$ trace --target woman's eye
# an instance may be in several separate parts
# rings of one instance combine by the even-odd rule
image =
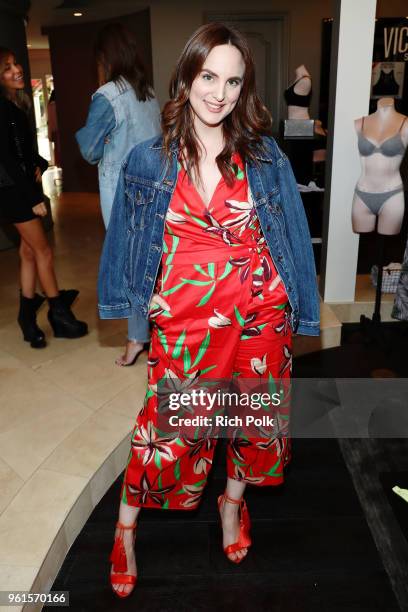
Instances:
[[[204,74],[203,77],[204,80],[211,80],[212,78],[212,76],[208,74]]]
[[[230,85],[236,86],[240,84],[240,81],[237,79],[232,79],[229,81]]]

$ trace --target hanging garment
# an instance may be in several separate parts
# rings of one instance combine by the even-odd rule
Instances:
[[[231,188],[221,177],[207,208],[183,168],[179,168],[177,183],[166,218],[161,272],[156,290],[169,304],[171,310],[165,311],[154,304],[149,314],[153,325],[148,364],[148,387],[142,410],[137,418],[131,441],[131,448],[121,493],[123,502],[130,505],[156,508],[193,509],[198,505],[210,470],[217,440],[213,437],[181,436],[177,438],[164,434],[158,426],[160,415],[158,388],[164,377],[181,383],[186,391],[192,382],[210,379],[233,379],[236,385],[245,380],[266,381],[273,386],[290,378],[292,360],[290,318],[290,309],[285,288],[272,261],[253,206],[248,201],[248,186],[241,158],[233,156],[235,180]],[[269,436],[257,429],[243,431],[239,426],[231,432],[227,447],[227,473],[229,477],[259,486],[274,485],[282,482],[284,467],[290,459],[290,445],[287,437]],[[288,418],[288,406],[279,407],[282,421]]]

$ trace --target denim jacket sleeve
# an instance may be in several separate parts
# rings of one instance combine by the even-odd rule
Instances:
[[[92,99],[87,118],[86,125],[76,132],[76,138],[83,158],[91,164],[97,164],[103,156],[105,140],[106,136],[113,130],[116,124],[114,113],[112,106],[104,95],[97,93]]]
[[[294,259],[294,263],[298,278],[299,310],[299,325],[296,333],[307,335],[318,336],[320,332],[320,300],[318,290],[314,257],[308,224],[302,201],[298,190],[296,181],[289,161],[286,155],[275,145],[279,154],[277,161],[279,186],[283,204],[290,201],[291,205],[282,207],[285,217],[285,224],[288,229],[288,239]]]
[[[136,313],[132,308],[129,297],[126,291],[125,275],[127,252],[127,242],[128,236],[125,181],[126,161],[123,161],[118,181],[110,219],[103,247],[100,263],[98,279],[98,301],[99,315],[101,319],[113,319],[128,318]]]

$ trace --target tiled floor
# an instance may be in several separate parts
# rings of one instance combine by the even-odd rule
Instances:
[[[0,294],[0,591],[11,589],[41,591],[49,589],[70,547],[95,506],[123,469],[128,451],[128,436],[144,397],[146,355],[132,368],[119,368],[113,364],[124,342],[126,327],[125,321],[99,321],[96,309],[96,280],[98,263],[104,232],[96,194],[64,194],[53,202],[54,229],[50,236],[55,246],[55,257],[60,287],[80,289],[80,295],[74,307],[77,317],[88,322],[90,333],[79,340],[54,339],[48,323],[44,305],[37,320],[47,336],[48,346],[41,350],[33,350],[22,339],[16,320],[18,293],[18,256],[16,249],[0,252],[1,285]],[[339,345],[341,324],[323,305],[322,318],[328,329],[325,347]],[[323,344],[306,344],[303,339],[298,352],[321,348]]]
[[[143,399],[145,382],[145,355],[133,368],[119,368],[113,364],[125,340],[126,321],[99,321],[96,310],[96,281],[98,261],[104,230],[100,217],[98,197],[93,194],[65,194],[53,203],[54,231],[49,235],[55,245],[57,270],[60,288],[78,288],[81,294],[74,307],[76,315],[89,323],[90,334],[78,340],[54,339],[48,323],[44,305],[37,320],[47,336],[48,347],[35,351],[22,340],[16,321],[18,290],[18,258],[16,249],[0,252],[1,283],[0,341],[0,590],[17,589],[26,591],[34,585],[44,591],[51,584],[66,553],[93,508],[122,469],[128,449],[127,437]]]

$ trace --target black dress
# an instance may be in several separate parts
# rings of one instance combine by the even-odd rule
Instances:
[[[12,102],[0,95],[0,163],[8,176],[12,185],[0,187],[0,219],[12,223],[19,223],[38,218],[33,212],[32,207],[44,200],[41,184],[35,181],[35,168],[39,166],[42,172],[48,167],[48,163],[35,151],[33,134],[26,114]]]

